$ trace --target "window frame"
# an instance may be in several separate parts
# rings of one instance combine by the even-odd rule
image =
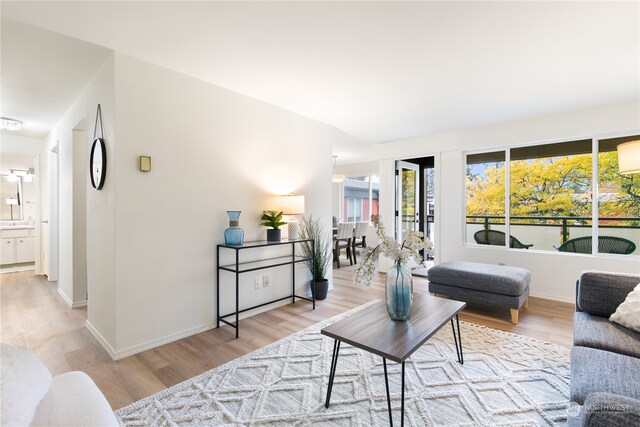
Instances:
[[[361,200],[360,205],[361,221],[371,222],[371,216],[373,213],[373,200],[379,200],[379,194],[380,190],[379,186],[380,172],[372,172],[372,173],[357,175],[348,175],[344,181],[340,183],[342,195],[341,199],[344,207],[344,201],[347,200],[347,210],[346,217],[343,217],[344,209],[340,211],[341,218],[339,218],[339,222],[349,222],[349,208],[348,210],[349,200]],[[345,181],[351,177],[368,177],[368,199],[362,198],[344,197]],[[373,199],[373,176],[378,176],[378,199]],[[369,206],[369,218],[364,219],[364,200],[368,200]]]
[[[599,142],[602,140],[640,135],[640,128],[629,131],[612,132],[567,138],[563,138],[488,147],[480,149],[462,151],[462,216],[462,234],[464,247],[494,250],[505,250],[524,252],[519,249],[513,249],[509,247],[509,239],[505,239],[505,246],[490,246],[473,244],[468,242],[467,228],[467,195],[466,191],[467,175],[467,157],[470,155],[504,151],[505,155],[505,235],[509,236],[511,233],[510,194],[511,149],[565,143],[583,140],[591,140],[592,169],[591,184],[592,199],[591,208],[591,222],[592,250],[591,254],[557,252],[535,249],[531,249],[525,252],[530,252],[568,256],[588,256],[609,257],[629,259],[629,257],[640,258],[640,255],[629,255],[602,253],[598,251],[599,218]]]

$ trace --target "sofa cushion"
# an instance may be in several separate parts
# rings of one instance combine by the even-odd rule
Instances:
[[[640,400],[609,393],[593,393],[586,399],[582,414],[582,425],[593,427],[609,427],[614,426],[618,427],[627,426],[640,426]]]
[[[640,281],[640,276],[636,275],[595,271],[585,271],[581,275],[578,281],[577,292],[577,309],[596,315],[607,317],[614,313],[620,304],[624,301],[627,296]]]
[[[595,316],[585,312],[575,312],[573,325],[574,337],[573,339],[574,345],[588,347],[610,351],[638,358],[640,358],[640,333],[611,322],[607,318],[599,316]]]
[[[631,291],[623,303],[619,305],[615,312],[610,316],[610,320],[640,333],[640,283]]]
[[[102,427],[107,426],[118,426],[119,424],[107,400],[90,377],[83,372],[73,371],[54,377],[49,391],[38,407],[32,423],[33,426],[63,426],[67,427],[82,426]]]
[[[598,392],[607,392],[621,395],[640,400],[640,381],[634,380],[640,377],[640,359],[602,350],[587,347],[575,346],[571,351],[571,400],[582,405],[590,394]]]
[[[2,343],[0,347],[1,374],[0,387],[1,404],[0,409],[0,426],[28,426],[31,422],[38,406],[48,391],[52,380],[49,371],[40,361],[21,349]]]
[[[491,293],[512,296],[518,296],[522,294],[528,289],[531,275],[529,271],[521,268],[479,263],[459,261],[448,261],[435,266],[429,269],[428,274],[428,278],[430,282],[442,284]]]

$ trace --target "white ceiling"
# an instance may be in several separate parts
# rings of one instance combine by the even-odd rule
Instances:
[[[22,136],[43,138],[60,119],[108,55],[109,50],[101,47],[7,19],[3,16],[1,21],[0,36],[1,60],[0,64],[1,80],[0,93],[1,97],[0,116],[14,118],[24,122],[23,131],[16,133]]]
[[[2,2],[1,15],[113,49],[279,106],[332,125],[365,142],[378,142],[558,113],[566,111],[640,99],[640,2],[203,2]],[[17,44],[24,50],[5,57],[5,41],[2,37],[3,106],[13,102],[4,94],[5,64],[33,53],[23,49],[29,40]],[[53,50],[46,46],[31,46],[36,56]],[[42,86],[30,87],[36,102]],[[86,55],[96,57],[93,46]]]

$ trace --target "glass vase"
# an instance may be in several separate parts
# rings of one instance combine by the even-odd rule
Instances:
[[[225,244],[230,245],[242,245],[244,240],[244,231],[239,226],[239,217],[242,211],[227,211],[229,218],[229,228],[226,229],[224,233],[225,240]]]
[[[386,304],[388,313],[392,320],[406,321],[410,319],[411,309],[413,297],[413,284],[411,271],[397,260],[392,267],[387,271],[385,284]]]

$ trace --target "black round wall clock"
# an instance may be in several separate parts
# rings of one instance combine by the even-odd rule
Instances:
[[[89,163],[91,183],[94,189],[99,190],[103,187],[106,173],[106,150],[103,138],[94,138],[91,149]]]

